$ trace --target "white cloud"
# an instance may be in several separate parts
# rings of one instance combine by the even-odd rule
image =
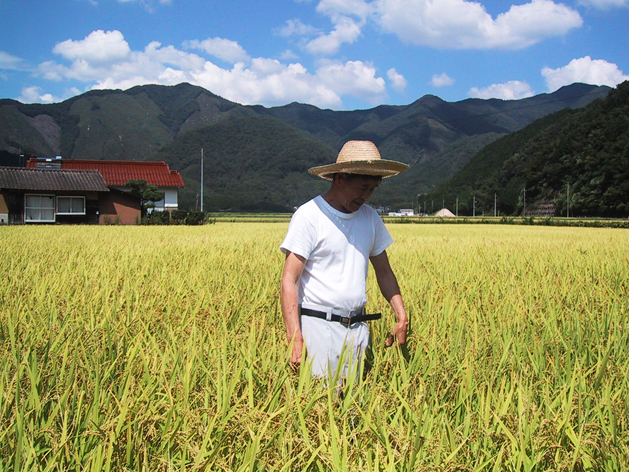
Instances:
[[[284,65],[276,61],[263,59],[259,60],[253,59],[251,68],[246,68],[243,63],[238,63],[230,70],[222,69],[209,62],[205,63],[203,70],[190,72],[192,82],[233,101],[245,104],[258,104],[275,105],[284,104],[289,101],[303,101],[321,106],[340,106],[342,102],[338,94],[326,87],[320,86],[312,75],[308,73],[304,67],[299,64]]]
[[[280,59],[288,61],[298,59],[299,56],[296,54],[291,50],[284,50],[280,55]]]
[[[502,84],[493,84],[489,87],[478,89],[480,88],[472,87],[468,93],[469,97],[485,99],[496,98],[506,100],[515,100],[530,97],[534,95],[534,92],[528,83],[519,81],[510,81]]]
[[[387,71],[387,75],[392,84],[393,89],[399,91],[403,91],[407,85],[407,81],[403,75],[399,74],[395,68],[392,68]]]
[[[316,10],[320,13],[329,17],[333,25],[333,30],[328,33],[322,33],[317,37],[305,43],[304,49],[311,54],[319,56],[329,56],[337,53],[343,44],[352,44],[358,39],[368,18],[373,12],[373,5],[363,0],[321,0],[318,4]],[[310,36],[313,33],[309,31]]]
[[[430,84],[435,87],[439,87],[450,86],[454,85],[455,81],[453,78],[449,77],[446,73],[441,73],[443,74],[437,75],[438,74],[433,75]]]
[[[168,5],[172,4],[172,0],[118,0],[119,3],[137,3],[143,6],[149,12],[153,12],[155,8],[155,3],[158,3],[162,5]],[[97,0],[87,0],[93,4],[98,4]]]
[[[331,17],[335,23],[335,18],[343,16],[356,16],[362,20],[365,20],[373,11],[373,5],[368,3],[363,0],[321,0],[317,6],[317,11],[330,17]]]
[[[35,86],[30,86],[22,89],[21,95],[17,100],[23,103],[51,103],[56,101],[52,95],[48,93],[42,93],[42,88]]]
[[[625,7],[629,6],[629,0],[579,0],[579,4],[605,10],[609,9],[613,7]]]
[[[123,58],[115,62],[104,62],[101,55],[80,54],[70,48],[66,49],[64,57],[71,58],[67,64],[51,61],[40,63],[37,74],[46,79],[59,81],[70,79],[85,83],[88,89],[127,89],[136,85],[154,84],[171,85],[186,82],[201,86],[227,99],[244,104],[280,105],[292,101],[306,102],[322,107],[343,108],[342,96],[352,96],[376,103],[386,97],[386,85],[383,78],[377,76],[373,65],[359,61],[323,61],[311,72],[298,62],[287,64],[275,59],[259,58],[236,62],[231,68],[223,68],[189,51],[183,51],[172,46],[163,46],[158,42],[150,42],[143,51],[131,51]],[[401,85],[403,77],[390,74],[394,86]],[[234,49],[244,56],[249,57],[243,49],[238,47]],[[79,42],[70,42],[74,47]]]
[[[292,20],[287,20],[286,24],[283,27],[273,30],[274,34],[282,37],[303,36],[311,36],[317,33],[318,31],[315,27],[308,25],[303,24],[299,19],[294,19]]]
[[[246,62],[250,60],[250,58],[243,48],[236,42],[231,40],[215,37],[217,38],[211,38],[201,41],[196,40],[184,42],[184,47],[202,50],[215,57],[230,63],[233,64],[240,61]]]
[[[82,93],[80,90],[75,87],[69,87],[71,88],[65,90],[63,97],[64,100],[68,98],[70,98],[79,94]]]
[[[386,86],[383,77],[376,77],[376,71],[373,65],[359,61],[349,61],[345,63],[334,61],[324,61],[317,71],[318,82],[322,83],[335,92],[339,94],[350,94],[361,98],[370,102],[375,103],[386,97]]]
[[[120,31],[108,31],[98,30],[92,32],[82,40],[78,41],[74,41],[70,39],[57,44],[52,50],[55,54],[59,54],[69,60],[83,60],[95,63],[104,63],[118,61],[125,58],[131,51],[128,44]]]
[[[103,63],[82,58],[74,60],[69,67],[52,61],[45,62],[39,65],[39,74],[49,80],[59,81],[65,79],[71,79],[83,82],[96,82],[95,88],[109,88],[110,84],[114,88],[126,88],[137,85],[152,83],[170,66],[186,69],[201,68],[205,60],[196,55],[180,51],[171,46],[164,47],[158,42],[150,42],[143,52],[130,52],[123,60],[113,63]]]
[[[21,95],[17,100],[23,103],[56,103],[77,95],[81,93],[81,91],[74,87],[65,89],[62,96],[53,96],[52,94],[43,92],[41,87],[37,86],[30,86],[22,88]]]
[[[629,80],[629,76],[624,74],[616,64],[610,63],[604,60],[592,60],[589,55],[579,59],[573,59],[568,65],[556,69],[552,69],[548,67],[542,69],[541,74],[545,78],[548,89],[551,92],[556,90],[563,86],[578,82],[594,85],[605,85],[613,87],[624,81]]]
[[[327,34],[323,34],[307,43],[305,50],[314,55],[332,55],[337,53],[341,45],[345,43],[351,44],[360,36],[362,25],[348,17],[342,16],[337,18],[336,17],[334,30]]]
[[[0,51],[0,70],[25,70],[25,61],[20,58],[7,53],[3,51]]]
[[[480,3],[463,0],[377,0],[377,20],[385,31],[395,34],[405,43],[451,49],[522,49],[537,43],[547,38],[564,35],[574,28],[580,27],[583,21],[578,12],[562,4],[557,4],[550,0],[533,0],[529,3],[511,6],[510,10],[493,18]]]

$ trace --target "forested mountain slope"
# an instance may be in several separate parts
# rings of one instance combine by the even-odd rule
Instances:
[[[198,157],[201,149],[216,163],[244,163],[242,150],[247,148],[250,165],[262,171],[255,173],[243,173],[239,166],[226,165],[220,178],[205,180],[206,208],[246,209],[256,205],[277,208],[292,208],[321,188],[320,182],[300,171],[323,162],[331,162],[343,143],[350,139],[369,139],[377,144],[384,158],[401,161],[411,165],[411,169],[395,179],[385,182],[373,198],[373,203],[407,208],[417,193],[426,191],[447,180],[466,164],[473,155],[495,139],[522,128],[536,119],[561,109],[578,107],[608,93],[609,88],[575,84],[551,93],[514,101],[472,99],[450,103],[430,94],[406,106],[381,106],[368,110],[342,111],[322,110],[312,106],[295,103],[281,107],[244,106],[224,99],[200,87],[182,84],[170,87],[153,85],[136,87],[125,91],[115,90],[92,91],[60,103],[45,105],[29,105],[10,100],[0,100],[0,149],[17,155],[56,156],[77,159],[166,160],[172,168],[183,173],[187,188],[184,192],[183,205],[196,205],[199,178]],[[277,176],[262,170],[267,168],[296,169],[290,173],[294,183],[281,190],[284,178],[278,183]],[[229,190],[237,182],[238,191]]]
[[[450,208],[458,197],[460,214],[472,214],[472,197],[476,197],[477,213],[493,214],[495,194],[498,210],[504,214],[521,214],[526,200],[527,209],[532,210],[542,201],[554,203],[557,215],[590,216],[629,217],[629,82],[624,82],[606,96],[578,110],[567,109],[540,119],[523,129],[493,142],[481,151],[453,178],[424,198],[445,200]]]

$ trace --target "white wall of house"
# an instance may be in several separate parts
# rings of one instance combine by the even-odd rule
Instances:
[[[155,202],[155,210],[178,210],[178,188],[158,187],[158,189],[164,192],[164,197],[161,201]],[[126,192],[130,192],[129,188],[123,186],[121,187],[111,187]]]
[[[178,209],[178,188],[160,188],[160,190],[164,191],[164,199],[163,199],[155,203],[155,208],[158,209],[170,209],[168,210]]]

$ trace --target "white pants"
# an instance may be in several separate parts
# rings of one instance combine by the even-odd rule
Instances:
[[[346,377],[350,363],[353,369],[357,369],[369,344],[369,329],[366,322],[353,323],[349,328],[337,322],[301,315],[301,327],[306,347],[309,362],[312,362],[312,377],[321,377],[334,376],[342,356],[343,364],[339,377]]]

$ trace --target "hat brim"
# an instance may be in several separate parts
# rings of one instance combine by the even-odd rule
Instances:
[[[320,177],[327,180],[333,180],[333,175],[337,173],[342,173],[357,174],[375,176],[379,176],[383,178],[394,176],[405,170],[409,169],[409,165],[394,161],[378,159],[372,160],[346,162],[338,163],[310,168],[308,172],[313,175]]]

